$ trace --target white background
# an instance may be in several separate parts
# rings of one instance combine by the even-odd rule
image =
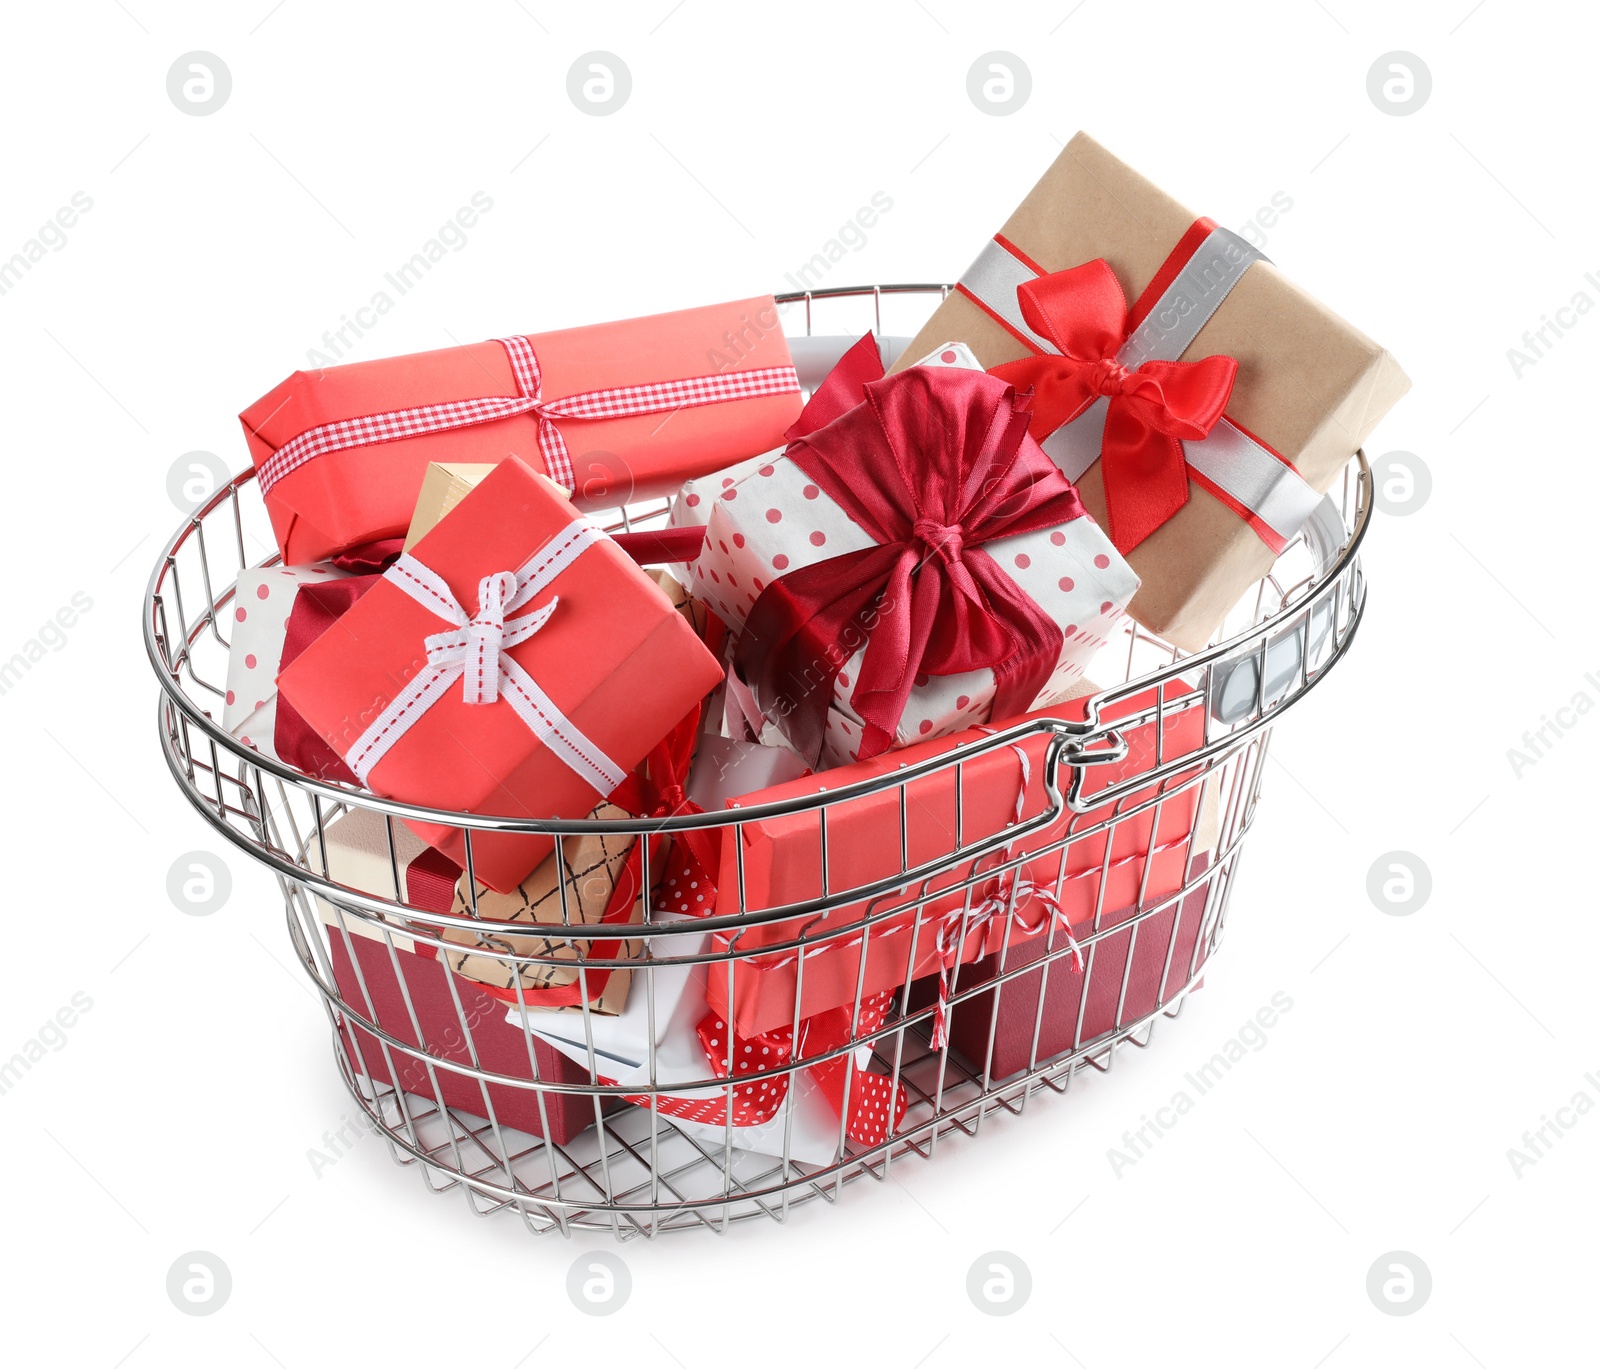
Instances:
[[[6,152],[0,259],[82,191],[93,207],[0,301],[7,481],[0,658],[19,650],[78,591],[94,606],[1,700],[11,897],[0,974],[0,1058],[20,1048],[77,992],[93,1006],[0,1102],[6,1188],[0,1352],[14,1364],[218,1366],[802,1363],[806,1342],[872,1364],[1204,1364],[1513,1366],[1593,1358],[1592,1243],[1600,1121],[1592,1112],[1519,1178],[1506,1152],[1600,1071],[1591,1000],[1600,954],[1590,853],[1600,719],[1591,713],[1519,778],[1506,752],[1599,672],[1590,510],[1600,487],[1592,420],[1600,319],[1590,314],[1518,379],[1505,353],[1600,270],[1592,144],[1599,26],[1576,6],[1292,0],[1268,6],[913,3],[558,5],[549,0],[440,6],[85,1],[10,8],[0,62]],[[1186,1012],[1107,1076],[791,1222],[625,1247],[633,1297],[608,1320],[580,1316],[564,1286],[581,1249],[430,1196],[369,1137],[319,1177],[307,1154],[353,1110],[335,1074],[323,1013],[291,965],[276,885],[231,850],[232,900],[212,917],[185,917],[166,897],[167,868],[187,850],[224,850],[167,779],[138,618],[149,566],[180,518],[164,488],[173,461],[198,448],[248,463],[235,414],[289,371],[478,190],[494,209],[349,355],[379,356],[775,290],[878,190],[894,204],[828,283],[951,279],[1080,126],[1204,213],[1238,227],[1281,191],[1294,205],[1265,235],[1282,268],[1397,353],[1416,385],[1370,448],[1416,452],[1432,473],[1432,498],[1409,518],[1379,516],[1368,540],[1369,616],[1349,661],[1279,729],[1222,954]],[[1133,1167],[1114,1175],[1106,1152],[1279,990],[1295,1004],[1255,1052]],[[1012,1251],[1032,1269],[1032,1300],[1009,1319],[983,1317],[964,1294],[968,1266],[990,1250]],[[233,1272],[231,1300],[210,1317],[180,1316],[164,1292],[168,1266],[189,1250],[213,1251]],[[1390,1250],[1412,1251],[1432,1270],[1432,1298],[1411,1317],[1382,1316],[1364,1291],[1369,1265]],[[1432,869],[1432,899],[1409,918],[1383,915],[1364,891],[1374,859],[1399,848]],[[179,112],[165,90],[168,67],[192,49],[218,54],[232,72],[231,98],[206,118]],[[633,94],[608,118],[582,113],[566,95],[568,66],[595,48],[624,59]],[[967,69],[991,49],[1023,58],[1033,92],[1019,112],[995,118],[968,100]],[[1408,118],[1383,113],[1367,96],[1368,67],[1400,48],[1432,70],[1432,97]]]

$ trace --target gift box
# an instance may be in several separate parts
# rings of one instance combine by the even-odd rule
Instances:
[[[344,578],[348,572],[331,565],[282,565],[242,570],[234,583],[232,622],[222,726],[232,734],[275,756],[272,746],[277,710],[277,678],[291,611],[300,586]]]
[[[509,338],[412,355],[298,372],[240,414],[263,495],[286,562],[311,562],[353,546],[405,534],[429,462],[494,463],[515,455],[572,492],[583,507],[607,507],[672,493],[687,479],[773,446],[800,410],[799,388],[772,297],[765,296],[643,318]]]
[[[533,1017],[509,1009],[506,1019],[541,1039],[605,1083],[645,1091],[621,1096],[638,1107],[656,1112],[663,1129],[670,1126],[711,1149],[731,1145],[735,1150],[778,1157],[787,1149],[790,1161],[821,1167],[838,1159],[841,1136],[872,1146],[886,1138],[889,1116],[897,1127],[905,1111],[906,1094],[870,1065],[869,1052],[859,1050],[849,1079],[843,1058],[829,1059],[797,1071],[739,1082],[749,1070],[780,1070],[793,1060],[792,1034],[786,1030],[746,1040],[726,1035],[725,1024],[707,1007],[705,987],[710,971],[703,965],[654,968],[656,1032],[651,1046],[642,1009],[631,1006],[618,1020],[590,1019],[589,1039],[545,1016]],[[848,1015],[836,1013],[802,1029],[810,1054],[824,1055],[845,1043]],[[709,937],[673,938],[673,955],[696,955],[709,949]],[[628,1032],[623,1025],[637,1013],[639,1019]],[[863,1031],[876,1025],[863,1016]]]
[[[810,772],[804,762],[787,747],[735,740],[720,735],[706,734],[699,740],[687,787],[688,798],[704,810],[715,811],[755,791],[801,778]]]
[[[279,673],[291,665],[309,646],[334,626],[381,577],[377,573],[349,574],[337,580],[313,581],[298,587],[282,645]],[[277,696],[273,741],[277,758],[314,777],[354,786],[359,782],[341,756],[303,719],[290,700]]]
[[[532,1059],[525,1034],[505,1021],[505,1004],[474,982],[452,975],[428,942],[418,943],[399,928],[384,933],[366,920],[344,914],[319,898],[336,988],[351,1011],[425,1055],[511,1077],[565,1084],[587,1083],[588,1072],[545,1041],[535,1041]],[[430,1068],[418,1056],[389,1047],[344,1012],[338,1026],[351,1060],[368,1078],[485,1117],[485,1089],[499,1123],[564,1143],[596,1120],[593,1098],[575,1094],[545,1093],[506,1084],[486,1085],[445,1068]],[[441,912],[451,908],[460,869],[397,823],[370,809],[351,809],[323,830],[328,877],[350,888]]]
[[[474,917],[460,867],[399,823],[373,810],[354,807],[328,826],[322,835],[329,877],[348,887],[459,917]],[[455,974],[484,986],[491,995],[535,1014],[582,1014],[582,998],[575,969],[537,965],[521,966],[522,994],[517,994],[512,966],[495,955],[553,956],[571,960],[577,953],[566,938],[479,934],[461,928],[430,928],[420,946],[399,930],[391,933],[398,945],[428,958],[440,957]],[[642,907],[636,898],[630,913],[626,895],[638,886],[638,867],[628,865],[632,840],[583,836],[564,841],[571,924],[641,919]],[[554,851],[510,896],[479,888],[477,918],[559,924],[562,918],[558,886]],[[627,970],[603,974],[590,969],[587,980],[592,1015],[616,1016],[626,1005],[629,980]],[[627,818],[625,810],[604,802],[588,816],[597,819]],[[336,908],[319,898],[319,913],[330,926],[342,925]],[[460,953],[432,945],[431,938],[470,948]],[[367,924],[349,919],[350,930],[374,935]]]
[[[982,373],[965,346],[941,347],[916,369],[883,379],[876,347],[870,336],[859,342],[813,398],[789,448],[719,493],[691,585],[717,616],[745,632],[733,662],[761,708],[809,762],[823,769],[1028,709],[1064,696],[1100,648],[1137,587],[1137,579],[1027,433],[1025,399]]]
[[[408,551],[488,475],[495,469],[493,465],[434,462],[429,464],[402,548]],[[720,652],[724,637],[723,625],[713,619],[703,604],[689,595],[680,578],[665,570],[646,567],[645,573],[656,584],[714,654]],[[632,559],[648,562],[658,559],[641,553],[649,548],[628,547]],[[539,477],[554,491],[564,497],[570,497],[558,485],[544,477]],[[641,535],[624,533],[617,545],[622,545],[631,537],[642,541]]]
[[[538,1010],[580,1004],[587,998],[593,1012],[616,1016],[627,1001],[630,971],[545,963],[516,963],[506,956],[542,957],[569,962],[637,958],[641,949],[637,941],[603,940],[573,941],[570,928],[607,921],[643,921],[643,897],[637,894],[638,870],[626,868],[635,843],[633,835],[589,832],[569,836],[510,892],[499,893],[479,884],[474,902],[463,879],[457,885],[450,911],[458,917],[478,917],[486,922],[540,925],[557,929],[550,934],[514,934],[497,925],[479,932],[462,928],[443,929],[442,940],[467,949],[442,951],[445,961],[454,972],[489,987],[497,996]],[[612,803],[602,803],[587,816],[597,821],[625,820],[631,815]],[[635,897],[614,907],[631,892]]]
[[[764,1121],[740,1116],[730,1131],[724,1121],[695,1120],[697,1116],[726,1113],[726,1087],[692,1089],[683,1086],[718,1075],[698,1030],[707,1013],[704,965],[660,964],[638,975],[624,1012],[615,1017],[591,1016],[588,1022],[506,1008],[506,1021],[531,1033],[584,1069],[619,1086],[658,1090],[656,1107],[663,1131],[670,1126],[712,1148],[730,1141],[735,1150],[781,1156],[788,1127],[790,1159],[821,1166],[834,1160],[840,1130],[838,1110],[829,1106],[822,1086],[808,1073],[797,1074],[792,1106],[776,1106]],[[657,943],[658,954],[682,957],[700,955],[711,949],[708,935],[686,935]],[[650,1108],[649,1095],[628,1095],[639,1106]]]
[[[669,510],[668,528],[678,530],[703,529],[707,526],[720,494],[770,462],[775,455],[782,454],[780,448],[774,451],[766,451],[707,475],[686,481],[675,494]],[[673,573],[688,583],[693,582],[693,562],[686,562],[671,566]]]
[[[336,929],[330,930],[330,954],[338,993],[353,1011],[425,1056],[500,1075],[555,1085],[588,1084],[588,1071],[543,1041],[530,1042],[526,1034],[505,1020],[503,1003],[472,983],[453,976],[439,961],[398,949],[392,954],[381,941],[354,933],[348,940]],[[497,1123],[564,1145],[597,1120],[594,1096],[537,1090],[506,1083],[485,1083],[389,1046],[345,1013],[338,1029],[350,1059],[368,1078],[482,1118],[492,1112]]]
[[[611,793],[721,678],[721,668],[659,588],[605,535],[514,457],[501,463],[339,620],[279,675],[280,691],[369,789],[403,801],[465,812],[511,817],[580,818]],[[482,831],[472,839],[474,877],[496,892],[509,893],[553,848],[547,835]],[[462,829],[421,822],[416,833],[464,867],[467,863]]]
[[[637,992],[630,992],[616,1013],[581,1015],[537,1011],[529,994],[522,1003],[507,1002],[505,1020],[533,1034],[588,1069],[592,1051],[597,1072],[605,1077],[627,1083],[629,1072],[646,1066],[652,1045],[661,1050],[684,1001],[695,1022],[705,1013],[703,991],[693,965],[652,965],[637,975]],[[687,934],[653,942],[651,956],[694,956],[709,950],[709,939],[702,934]],[[636,962],[644,962],[642,943],[632,942],[627,953]],[[683,916],[657,913],[652,922],[683,921]],[[611,978],[627,980],[630,971],[620,971]]]
[[[1101,914],[1100,931],[1107,934],[1082,951],[1082,967],[1065,936],[1039,937],[1013,944],[1004,956],[994,953],[956,971],[951,990],[950,1043],[976,1071],[1001,1080],[1073,1050],[1173,1004],[1188,986],[1191,964],[1203,965],[1205,950],[1196,951],[1205,918],[1209,885],[1202,885],[1135,922],[1138,909],[1131,905]],[[1203,850],[1191,862],[1189,883],[1202,877],[1211,859]],[[1003,972],[1007,977],[996,987],[982,990]],[[1091,931],[1092,922],[1078,929],[1080,936]],[[1054,956],[1047,966],[1038,964],[1048,955]]]
[[[761,1033],[831,1009],[884,990],[1018,944],[1055,926],[1080,928],[1097,907],[1117,909],[1180,889],[1199,809],[1198,786],[1169,777],[1164,801],[1138,811],[1155,793],[1146,788],[1123,800],[1108,843],[1109,809],[1062,815],[974,867],[971,860],[955,860],[915,889],[892,884],[903,870],[950,857],[985,835],[1041,814],[1047,806],[1041,775],[1048,732],[964,760],[958,813],[956,772],[947,766],[905,782],[882,790],[832,801],[826,809],[827,861],[822,865],[822,814],[816,807],[746,823],[723,843],[718,914],[738,914],[741,877],[747,911],[787,907],[888,882],[888,891],[815,913],[745,927],[739,934],[740,959],[708,985],[712,1006],[729,1013],[742,1035]],[[888,774],[984,739],[992,729],[980,728],[748,795],[743,806],[795,799]],[[1130,749],[1123,761],[1094,765],[1085,773],[1085,798],[1152,767],[1158,753],[1154,719],[1121,729]],[[1160,755],[1168,764],[1200,746],[1205,731],[1202,709],[1189,707],[1165,713]],[[1157,707],[1153,687],[1103,709],[1100,721],[1111,722]],[[1081,697],[1018,719],[1083,719],[1087,705]],[[974,874],[1014,859],[1016,871],[962,887]],[[1163,690],[1168,702],[1190,691],[1173,680]],[[932,894],[920,911],[904,904],[923,893]],[[885,916],[865,930],[859,925],[868,912]],[[1045,849],[1080,832],[1063,850]]]
[[[945,337],[966,341],[986,367],[1035,393],[1034,435],[1079,490],[1090,513],[1111,535],[1142,581],[1129,610],[1137,620],[1181,648],[1198,650],[1250,585],[1264,575],[1373,428],[1410,386],[1394,357],[1292,283],[1244,239],[1196,215],[1081,133],[1073,138],[913,341],[906,356],[914,358]]]

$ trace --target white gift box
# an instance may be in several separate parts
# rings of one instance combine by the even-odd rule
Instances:
[[[591,1068],[590,1043],[596,1072],[618,1084],[646,1090],[651,1087],[649,995],[645,973],[635,972],[635,985],[624,1011],[614,1018],[590,1016],[587,1037],[582,1019],[525,1014],[514,1004],[507,1009],[507,1022],[533,1033],[586,1069]],[[678,1090],[673,1083],[704,1080],[713,1074],[697,1029],[707,1010],[704,965],[661,965],[647,973],[654,980],[655,1048],[654,1088],[680,1099],[719,1101],[726,1097],[726,1086]],[[734,1149],[777,1157],[783,1154],[786,1127],[791,1160],[823,1166],[835,1160],[841,1121],[806,1070],[791,1076],[791,1092],[772,1120],[758,1125],[730,1128]],[[725,1146],[730,1129],[720,1124],[691,1121],[660,1114],[660,1123],[697,1139],[708,1148]],[[668,939],[663,955],[701,955],[710,948],[710,937],[686,934]]]
[[[276,690],[272,696],[231,730],[230,734],[245,745],[274,760],[278,759],[274,743],[276,704]]]
[[[243,570],[236,580],[222,726],[264,753],[272,755],[277,701],[276,684],[289,618],[298,590],[302,584],[346,578],[348,573],[331,565],[279,566]]]
[[[782,452],[780,448],[733,465],[713,474],[686,481],[674,498],[669,510],[668,527],[675,529],[707,526],[713,509],[721,492],[732,487],[745,477],[753,473]],[[674,563],[670,568],[675,576],[687,586],[691,583],[692,563]]]
[[[872,539],[789,458],[775,453],[735,468],[743,472],[717,492],[708,521],[706,543],[692,569],[691,591],[731,627],[740,630],[765,585],[791,570],[875,545]],[[1107,640],[1140,582],[1100,527],[1086,515],[1059,526],[988,542],[982,547],[1063,632],[1055,669],[1028,708],[1044,707],[1066,695]],[[995,690],[994,672],[984,669],[951,675],[918,677],[896,734],[895,747],[942,736],[988,721]],[[849,698],[866,652],[857,649],[838,675],[827,719],[822,763],[831,768],[857,759],[863,725]],[[917,364],[981,369],[965,344],[947,344]]]
[[[804,776],[810,769],[799,756],[785,745],[774,746],[706,734],[700,738],[685,789],[689,799],[708,812],[719,811],[732,799]]]

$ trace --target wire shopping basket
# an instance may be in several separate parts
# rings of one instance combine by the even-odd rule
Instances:
[[[911,1157],[930,1159],[945,1137],[977,1135],[995,1112],[1021,1113],[1042,1092],[1065,1093],[1081,1069],[1108,1070],[1120,1045],[1146,1046],[1158,1019],[1177,1016],[1218,946],[1244,840],[1252,824],[1271,727],[1347,650],[1362,616],[1365,589],[1357,554],[1371,508],[1370,471],[1359,452],[1312,519],[1202,652],[1183,654],[1129,621],[1096,660],[1095,691],[1057,716],[998,725],[980,740],[860,782],[781,802],[665,817],[539,821],[433,811],[308,776],[259,752],[219,726],[235,575],[278,560],[249,471],[212,496],[182,526],[156,564],[143,612],[147,652],[162,684],[158,731],[177,785],[220,834],[279,877],[294,951],[325,1002],[341,1077],[399,1164],[417,1167],[435,1191],[461,1190],[478,1213],[512,1210],[533,1230],[602,1229],[621,1239],[788,1212]],[[555,840],[555,923],[493,922],[479,916],[476,896],[441,908],[415,894],[406,866],[414,840],[404,818],[462,830],[469,869],[475,832],[539,832]],[[645,898],[635,922],[596,924],[579,915],[594,868],[579,849],[610,853],[640,843],[643,890],[664,886],[661,836],[686,842],[693,832],[717,833],[736,853],[711,917],[680,917]],[[912,332],[949,287],[912,285],[823,290],[779,297],[803,386],[814,386],[865,326],[884,336],[884,314],[907,310]],[[769,823],[801,824],[815,860],[815,896],[766,907],[745,862],[749,834]],[[788,1021],[728,1025],[707,1006],[707,990],[773,972],[794,980]],[[940,972],[873,993],[865,967],[886,946],[905,947],[907,975],[930,944],[943,954]],[[366,832],[367,876],[356,880],[329,858],[335,825]],[[805,980],[826,973],[845,986],[829,1012],[800,1018]],[[571,1008],[539,1011],[530,987],[555,975],[581,987]],[[668,508],[664,501],[597,519],[617,531],[661,526]],[[875,807],[873,859],[850,849],[855,805]],[[931,856],[921,829],[935,793],[948,817]],[[977,931],[980,956],[943,955]],[[1012,787],[997,819],[992,798],[997,773]],[[622,1005],[588,985],[626,983]],[[839,316],[838,332],[812,332],[821,315]]]

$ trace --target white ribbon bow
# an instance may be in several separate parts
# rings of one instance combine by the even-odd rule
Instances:
[[[577,520],[540,549],[520,568],[484,576],[479,585],[477,612],[469,616],[439,574],[408,553],[403,553],[384,578],[452,626],[448,630],[425,637],[426,666],[402,689],[352,747],[345,760],[364,785],[372,769],[413,724],[460,679],[467,705],[493,705],[503,698],[541,743],[602,795],[610,794],[627,776],[571,722],[509,651],[545,627],[559,603],[559,596],[522,617],[509,616],[531,600],[605,534],[586,520]]]
[[[479,585],[479,609],[470,619],[451,596],[449,605],[459,625],[458,630],[431,635],[424,639],[429,665],[464,678],[463,701],[473,705],[492,704],[498,700],[501,675],[520,668],[505,653],[507,649],[531,638],[546,624],[559,602],[559,595],[532,613],[508,622],[508,616],[533,596],[531,586],[519,584],[516,572],[507,571],[484,577]]]

